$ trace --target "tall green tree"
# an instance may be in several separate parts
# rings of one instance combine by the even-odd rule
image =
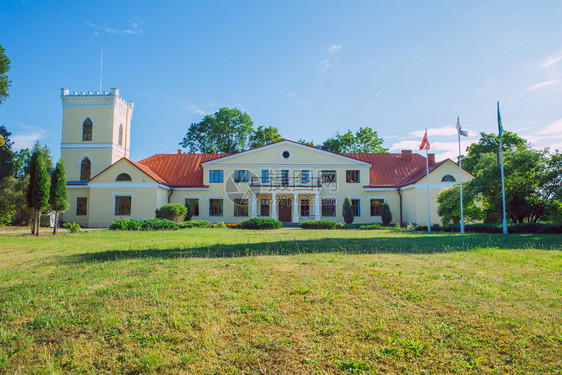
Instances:
[[[20,180],[10,176],[0,180],[0,226],[13,224],[14,225],[27,225],[29,222],[29,214],[26,202],[26,192],[28,185],[28,177]]]
[[[9,96],[8,92],[11,82],[8,78],[7,72],[9,71],[11,62],[5,53],[5,50],[1,44],[0,46],[0,104]]]
[[[349,197],[345,197],[343,204],[342,210],[342,214],[345,222],[346,224],[350,224],[353,223],[354,219],[354,215],[353,210],[351,199]]]
[[[55,211],[55,221],[53,231],[53,235],[56,235],[58,223],[58,213],[63,212],[67,209],[67,205],[66,201],[67,197],[66,183],[65,172],[63,162],[60,158],[51,177],[49,204],[52,210]]]
[[[12,149],[13,143],[10,138],[11,134],[6,128],[3,124],[0,128],[0,136],[3,142],[0,142],[0,181],[5,178],[13,174],[14,164],[14,153]]]
[[[50,192],[50,178],[44,158],[43,153],[37,150],[34,150],[31,159],[29,170],[30,181],[28,186],[27,199],[28,207],[32,209],[34,218],[32,232],[38,236],[39,234],[41,212],[47,208]]]
[[[354,135],[350,130],[342,135],[338,134],[326,140],[319,148],[336,153],[386,153],[389,151],[383,147],[383,139],[379,137],[376,131],[368,127],[361,127]]]
[[[180,145],[185,148],[189,148],[189,152],[194,153],[198,152],[205,153],[217,152],[218,153],[231,153],[243,151],[248,144],[253,128],[253,122],[248,114],[239,110],[238,108],[222,108],[212,115],[205,116],[201,122],[191,124]]]
[[[463,157],[462,165],[464,169],[473,174],[475,174],[477,165],[482,155],[489,154],[495,155],[498,166],[500,162],[499,151],[499,140],[496,134],[489,134],[482,132],[480,140],[476,143],[471,144],[467,149],[467,156]],[[503,151],[506,152],[510,151],[513,152],[525,150],[530,148],[528,141],[520,137],[515,133],[508,131],[504,131],[502,137],[502,143]]]
[[[260,126],[255,130],[254,130],[249,139],[249,147],[250,149],[262,146],[280,141],[283,139],[279,133],[278,129],[272,126],[266,127]]]
[[[453,187],[442,191],[437,195],[438,211],[437,209],[438,214],[441,218],[443,225],[460,223],[460,185],[456,185]],[[482,210],[476,203],[475,197],[470,189],[464,183],[463,188],[463,219],[467,222],[472,222],[482,220],[483,214]]]
[[[18,151],[14,152],[13,163],[13,177],[22,180],[26,176],[26,172],[31,158],[31,152],[29,148],[25,148]]]

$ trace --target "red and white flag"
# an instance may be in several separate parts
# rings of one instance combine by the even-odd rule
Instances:
[[[422,150],[429,150],[430,148],[430,144],[427,138],[427,129],[426,131],[423,138],[422,143],[419,149]]]

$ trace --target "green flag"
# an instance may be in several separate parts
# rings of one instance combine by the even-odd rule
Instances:
[[[498,137],[501,141],[503,131],[503,127],[501,119],[499,105],[499,100],[497,103],[497,108],[498,126]]]

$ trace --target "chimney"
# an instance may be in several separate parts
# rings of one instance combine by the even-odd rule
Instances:
[[[111,88],[111,95],[115,96],[119,96],[119,89],[117,88]]]
[[[435,154],[433,153],[429,153],[428,156],[428,165],[434,165],[435,163]]]
[[[412,150],[402,150],[401,153],[401,159],[405,161],[411,161],[412,159]]]
[[[177,153],[179,155],[183,154],[183,152],[180,148],[179,150],[178,148]]]

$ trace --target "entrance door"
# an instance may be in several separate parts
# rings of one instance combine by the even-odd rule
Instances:
[[[289,199],[280,199],[278,204],[279,220],[279,221],[284,222],[290,222],[292,221],[291,212],[291,200]]]

